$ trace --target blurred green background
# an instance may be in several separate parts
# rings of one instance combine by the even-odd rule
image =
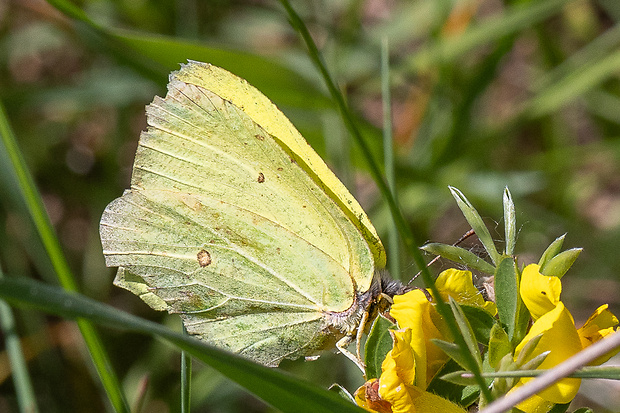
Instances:
[[[535,262],[550,241],[568,231],[565,247],[584,247],[584,252],[565,278],[563,298],[579,326],[597,306],[608,302],[615,313],[620,314],[620,23],[620,3],[613,0],[502,1],[498,0],[324,0],[293,2],[322,53],[327,66],[346,97],[378,162],[382,162],[382,102],[380,82],[380,47],[383,37],[389,40],[398,201],[418,240],[452,243],[468,229],[446,186],[460,188],[481,212],[498,241],[503,235],[501,194],[505,185],[513,192],[520,226],[517,250],[523,263]],[[128,187],[132,161],[140,131],[146,127],[144,108],[156,95],[164,96],[168,73],[189,59],[211,62],[247,79],[280,107],[361,202],[385,241],[390,216],[316,69],[279,3],[273,0],[152,1],[118,0],[80,1],[0,0],[0,98],[73,270],[84,294],[129,312],[180,328],[179,318],[155,313],[133,295],[112,286],[113,270],[105,268],[97,228],[103,208]],[[75,323],[20,309],[15,316],[41,412],[105,412],[107,404]],[[147,337],[101,328],[104,343],[131,402],[146,387],[145,412],[179,412],[179,352]],[[2,178],[0,218],[0,264],[7,275],[33,277],[57,284],[34,230],[12,188]],[[195,365],[191,406],[198,412],[269,412],[269,408],[208,368]],[[343,357],[329,354],[312,363],[300,361],[283,363],[284,369],[326,387],[336,381],[352,391],[363,382],[358,370]],[[0,359],[0,412],[17,409],[7,360],[4,353]],[[399,278],[407,280],[417,271],[410,257],[402,256]],[[617,412],[620,400],[597,400]],[[0,174],[8,174],[6,156],[0,153]]]

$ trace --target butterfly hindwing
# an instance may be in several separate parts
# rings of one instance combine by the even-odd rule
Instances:
[[[282,358],[311,354],[328,340],[325,312],[343,312],[352,305],[360,284],[369,285],[374,273],[373,255],[366,240],[347,215],[299,164],[303,160],[258,125],[242,110],[206,89],[179,81],[172,77],[166,99],[156,98],[147,110],[149,128],[141,135],[134,165],[131,189],[107,207],[101,222],[101,235],[107,265],[120,267],[116,283],[138,294],[152,307],[181,313],[188,331],[215,345],[247,356],[266,365],[277,365]]]

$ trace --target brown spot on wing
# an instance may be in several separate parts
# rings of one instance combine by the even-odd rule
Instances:
[[[209,252],[203,249],[202,250],[198,252],[197,257],[198,262],[201,267],[205,267],[211,264],[212,260]]]
[[[259,172],[257,181],[260,183],[266,182],[265,181],[265,177],[263,173],[261,172]]]

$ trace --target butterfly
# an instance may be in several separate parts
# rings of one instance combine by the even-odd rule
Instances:
[[[146,109],[148,128],[141,133],[133,167],[130,188],[106,207],[100,222],[100,234],[107,267],[119,267],[114,284],[135,293],[152,308],[181,314],[187,332],[215,346],[234,352],[267,366],[276,366],[285,358],[311,357],[335,345],[363,369],[359,354],[359,338],[366,325],[376,316],[381,298],[404,292],[404,287],[381,272],[387,258],[378,234],[359,204],[284,115],[266,96],[242,79],[225,70],[209,64],[190,61],[170,76],[166,98],[156,97]],[[346,349],[355,337],[358,341],[357,356]]]

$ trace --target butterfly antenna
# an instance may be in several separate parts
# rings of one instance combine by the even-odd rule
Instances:
[[[460,237],[457,241],[452,244],[452,246],[456,246],[458,245],[468,238],[475,234],[475,230],[471,229],[468,231]],[[429,267],[440,259],[440,256],[438,255],[429,262],[427,263],[426,267],[429,268]],[[407,284],[408,285],[409,285],[420,275],[422,271],[419,271],[415,276],[411,278]]]

